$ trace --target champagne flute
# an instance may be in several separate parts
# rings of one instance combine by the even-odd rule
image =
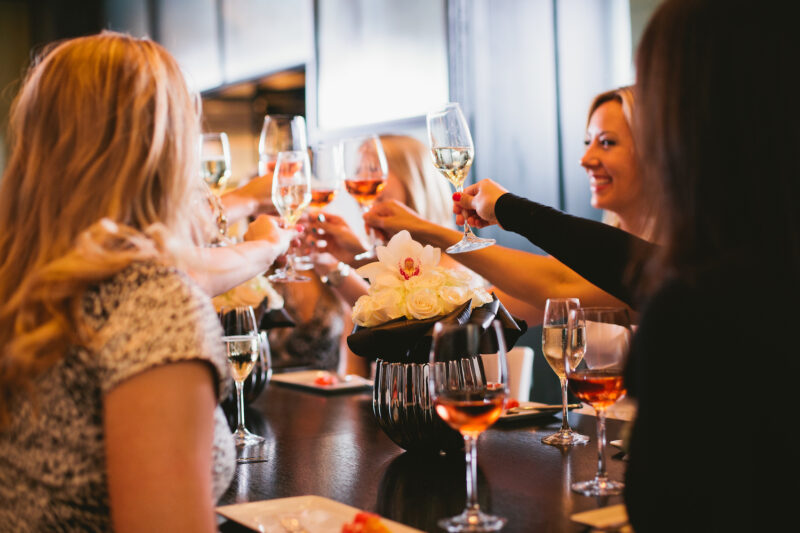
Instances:
[[[250,374],[259,356],[259,334],[254,312],[252,306],[239,306],[235,307],[224,307],[220,310],[219,315],[224,334],[222,339],[225,344],[227,358],[230,364],[237,394],[237,427],[233,435],[237,445],[241,446],[260,443],[264,441],[263,437],[253,434],[246,429],[244,418],[244,382]]]
[[[474,159],[474,147],[468,125],[458,103],[448,103],[441,109],[427,114],[427,126],[430,146],[435,167],[455,186],[457,192],[461,192]],[[447,253],[453,254],[477,250],[495,244],[495,239],[479,238],[473,233],[469,225],[465,220],[462,240],[446,249]]]
[[[623,483],[609,479],[605,468],[606,420],[606,409],[626,394],[623,379],[623,374],[629,351],[632,334],[629,316],[625,308],[573,308],[569,314],[567,335],[570,340],[570,351],[583,351],[583,357],[567,357],[565,363],[565,370],[570,390],[582,401],[591,405],[595,410],[597,417],[598,467],[595,477],[591,480],[576,482],[571,485],[573,491],[589,496],[603,496],[620,494],[624,487]]]
[[[568,393],[567,380],[565,372],[565,360],[568,355],[580,359],[583,355],[582,342],[585,338],[582,334],[582,330],[576,330],[574,342],[571,351],[567,338],[567,324],[570,310],[580,308],[578,298],[551,298],[546,301],[543,321],[542,348],[544,356],[550,366],[560,380],[562,396],[562,424],[559,431],[542,439],[543,443],[556,446],[569,446],[588,443],[589,437],[576,432],[571,429],[568,422]]]
[[[321,142],[312,148],[311,169],[311,198],[310,207],[312,216],[321,217],[322,210],[333,201],[341,186],[343,165],[342,164],[342,143],[327,143]],[[315,246],[322,249],[327,244],[323,239],[318,239]],[[318,234],[323,234],[321,229]]]
[[[310,164],[307,150],[282,152],[278,154],[274,171],[272,186],[272,201],[281,217],[284,228],[293,229],[311,200],[310,185]],[[294,252],[291,245],[287,253],[286,267],[277,271],[268,278],[271,282],[303,282],[310,281],[309,277],[297,273],[294,267]]]
[[[501,326],[498,321],[493,321],[485,334],[477,324],[460,325],[437,322],[434,329],[429,368],[429,392],[437,413],[448,425],[462,434],[465,443],[467,500],[465,510],[457,516],[440,520],[438,525],[448,531],[497,531],[504,526],[506,519],[485,513],[479,509],[477,494],[477,463],[476,446],[479,435],[500,417],[508,391],[508,375],[505,344]],[[497,356],[480,360],[480,350],[487,345],[497,346]]]
[[[231,174],[231,159],[228,138],[225,132],[202,133],[200,143],[201,177],[209,190],[207,197],[216,225],[217,233],[211,240],[211,245],[220,246],[226,244],[227,220],[219,195],[224,189]]]
[[[364,214],[368,211],[384,187],[388,173],[388,168],[383,148],[380,139],[376,134],[370,136],[346,139],[342,141],[342,173],[347,191],[357,200]],[[376,238],[373,230],[367,228],[368,249],[364,252],[355,256],[356,260],[376,258],[375,248],[376,244]]]

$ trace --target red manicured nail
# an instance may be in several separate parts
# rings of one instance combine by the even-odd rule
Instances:
[[[460,201],[461,197],[461,193],[459,192],[455,192],[452,197],[453,200],[456,201]]]

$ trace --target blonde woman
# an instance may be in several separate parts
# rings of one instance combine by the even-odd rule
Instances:
[[[214,503],[228,485],[235,465],[232,438],[218,403],[228,378],[218,322],[208,297],[180,266],[194,264],[200,278],[213,279],[209,269],[192,262],[198,195],[196,140],[199,132],[195,98],[189,92],[176,61],[157,43],[108,32],[61,42],[32,67],[14,103],[10,119],[12,152],[0,186],[0,525],[9,530],[216,531]],[[271,244],[252,244],[268,255]]]
[[[633,93],[629,86],[600,94],[594,99],[589,109],[585,141],[586,150],[580,162],[587,172],[593,207],[605,209],[614,225],[644,239],[650,238],[653,226],[646,198],[641,189],[641,179],[636,160],[636,149],[632,132]],[[478,251],[454,255],[454,259],[483,276],[498,288],[528,304],[528,312],[519,314],[531,324],[541,324],[546,299],[556,297],[579,297],[583,305],[625,305],[620,300],[591,283],[551,256],[544,256],[500,246],[493,246]],[[431,223],[398,202],[377,203],[364,217],[367,224],[391,235],[405,228],[419,241],[444,248],[460,240],[460,232],[444,226]],[[500,191],[506,190],[488,179],[479,183],[490,183]],[[481,227],[477,220],[474,227]]]

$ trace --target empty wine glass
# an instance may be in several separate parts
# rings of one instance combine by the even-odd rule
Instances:
[[[236,388],[237,398],[237,427],[233,435],[237,445],[241,446],[260,443],[264,441],[263,437],[251,433],[245,428],[243,383],[251,372],[259,356],[260,339],[254,312],[252,306],[237,306],[235,307],[223,307],[219,313],[224,335],[222,339],[225,344],[226,353],[231,369]]]
[[[346,189],[356,200],[364,213],[368,212],[385,185],[388,173],[388,168],[383,148],[379,137],[375,135],[346,139],[342,141],[342,173]],[[376,244],[376,238],[373,230],[367,229],[368,249],[364,252],[355,256],[356,260],[376,258],[375,248]]]
[[[278,154],[273,177],[272,188],[272,201],[279,213],[284,227],[288,229],[293,229],[311,200],[310,183],[310,164],[307,150],[282,152]],[[292,246],[287,252],[287,260],[286,267],[278,270],[267,279],[273,282],[301,282],[310,281],[310,278],[297,273],[294,267],[294,250]]]
[[[485,334],[477,324],[458,325],[439,322],[435,324],[429,364],[429,393],[437,413],[448,425],[462,434],[465,444],[467,501],[465,510],[457,516],[440,520],[437,524],[448,531],[496,531],[504,526],[506,519],[488,514],[480,510],[477,495],[477,461],[476,446],[479,435],[500,417],[508,391],[508,375],[505,344],[501,326],[498,321],[493,321]],[[498,356],[481,359],[479,353],[496,351]]]
[[[620,494],[624,487],[623,483],[609,479],[605,468],[606,420],[606,409],[625,395],[623,374],[629,351],[632,334],[629,316],[625,308],[603,308],[598,307],[572,309],[569,314],[567,335],[569,340],[570,352],[583,352],[583,357],[568,356],[565,361],[565,371],[570,390],[580,399],[593,407],[597,416],[598,468],[595,476],[592,480],[576,482],[571,485],[573,491],[589,496],[603,496]]]
[[[567,380],[565,372],[565,360],[568,355],[579,358],[584,356],[579,344],[574,344],[571,348],[567,339],[567,324],[570,310],[580,308],[578,298],[551,298],[546,301],[543,321],[542,342],[542,348],[544,356],[548,363],[560,380],[562,396],[562,424],[559,431],[542,439],[542,443],[558,446],[569,446],[577,444],[585,444],[589,441],[589,437],[576,432],[571,429],[568,422],[568,395]],[[584,336],[577,336],[576,341],[582,340]]]
[[[457,192],[461,192],[474,159],[474,148],[469,127],[458,103],[448,103],[443,108],[427,114],[427,126],[430,146],[435,167],[455,186]],[[448,254],[461,253],[480,249],[496,243],[494,239],[479,238],[474,234],[465,219],[462,240],[446,249]]]

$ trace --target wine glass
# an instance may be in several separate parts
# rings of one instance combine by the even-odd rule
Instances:
[[[231,174],[231,159],[228,138],[225,132],[202,133],[200,143],[200,156],[201,164],[200,173],[202,178],[209,190],[206,196],[216,224],[217,233],[211,240],[211,244],[217,246],[226,244],[227,220],[223,206],[219,198],[219,194],[224,189]]]
[[[264,441],[263,437],[253,434],[246,429],[244,419],[244,382],[251,372],[259,356],[259,345],[260,339],[254,312],[252,306],[237,306],[235,307],[224,307],[220,310],[219,315],[224,334],[222,339],[225,344],[227,358],[230,364],[237,394],[237,427],[233,435],[237,445],[241,446],[260,443]]]
[[[442,109],[427,113],[427,126],[430,146],[435,167],[455,186],[457,192],[461,192],[474,159],[474,147],[468,125],[458,103],[448,103]],[[453,254],[477,250],[495,244],[495,239],[479,238],[474,234],[465,218],[463,237],[459,242],[446,249],[447,253]]]
[[[369,211],[375,200],[384,187],[388,173],[388,167],[380,138],[376,134],[371,136],[346,139],[341,142],[342,158],[342,175],[345,181],[345,186],[349,194],[353,196],[359,204],[363,213]],[[364,252],[355,256],[356,260],[376,258],[375,248],[376,244],[376,238],[373,230],[367,229],[368,249]]]
[[[559,431],[542,439],[542,443],[558,446],[568,446],[588,443],[589,437],[573,431],[570,427],[568,421],[568,395],[567,380],[565,372],[565,360],[568,354],[579,359],[584,355],[580,345],[576,343],[571,350],[567,340],[567,324],[570,310],[580,308],[578,298],[551,298],[546,301],[544,313],[542,337],[542,348],[544,356],[550,366],[560,380],[562,396],[562,424]],[[584,336],[577,336],[576,341],[584,340]]]
[[[567,336],[570,340],[569,352],[583,351],[583,357],[566,357],[565,371],[570,389],[580,400],[589,404],[594,408],[597,416],[598,468],[594,478],[587,481],[576,482],[571,485],[573,491],[589,496],[603,496],[620,494],[624,487],[623,483],[609,479],[605,467],[605,450],[606,438],[605,431],[606,409],[624,396],[626,391],[623,381],[623,374],[628,355],[632,333],[629,316],[625,308],[597,308],[571,309],[569,315]]]
[[[267,114],[264,119],[258,145],[259,155],[258,171],[260,176],[273,176],[278,154],[284,151],[303,151],[308,149],[306,124],[304,118],[298,115],[278,114]],[[313,268],[313,262],[308,258],[302,255],[295,254],[293,268],[297,270],[308,270]]]
[[[437,322],[434,329],[429,365],[429,393],[437,413],[448,425],[462,434],[465,443],[467,500],[465,510],[457,516],[440,520],[437,524],[448,531],[496,531],[504,526],[506,519],[485,513],[479,509],[477,494],[477,462],[476,447],[478,436],[500,417],[508,391],[508,376],[505,344],[501,326],[498,321],[493,321],[485,334],[477,324],[460,325]],[[490,351],[486,345],[492,345],[497,351],[497,356],[480,360],[480,351]]]
[[[312,216],[320,217],[322,210],[333,201],[341,187],[342,175],[342,143],[327,143],[321,142],[312,148],[311,167],[311,197],[310,208]],[[324,240],[319,239],[315,242],[317,247],[322,248],[327,244]]]
[[[275,166],[272,185],[272,201],[279,213],[284,227],[289,229],[293,229],[311,200],[310,185],[310,164],[307,150],[301,151],[288,151],[279,153]],[[310,281],[309,277],[297,273],[294,267],[294,248],[290,246],[287,255],[286,267],[278,270],[267,279],[273,282],[301,282]]]

